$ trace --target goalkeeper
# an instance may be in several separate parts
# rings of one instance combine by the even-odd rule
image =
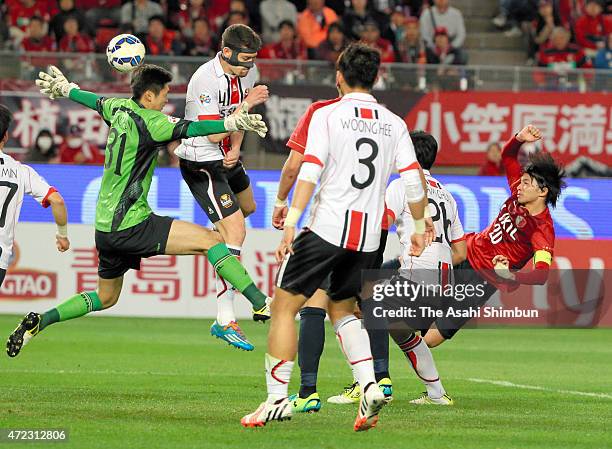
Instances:
[[[255,285],[238,259],[230,254],[219,233],[194,224],[154,214],[146,201],[156,163],[158,151],[169,142],[179,139],[242,130],[256,131],[263,138],[268,130],[260,115],[249,115],[246,103],[232,115],[222,120],[192,122],[167,116],[160,111],[166,104],[172,75],[162,67],[145,65],[134,70],[131,82],[132,99],[106,98],[79,89],[78,85],[69,82],[59,69],[52,66],[48,73],[41,72],[36,83],[50,99],[66,97],[98,112],[110,127],[105,153],[105,165],[96,209],[95,240],[99,258],[97,291],[81,292],[69,298],[56,307],[42,314],[29,312],[8,339],[7,350],[8,356],[15,357],[29,340],[50,324],[75,318],[111,307],[118,301],[121,292],[124,274],[130,269],[139,269],[141,259],[161,254],[174,255],[191,255],[206,254],[217,273],[245,295],[253,305],[253,318],[257,321],[265,321],[270,317],[269,300]]]

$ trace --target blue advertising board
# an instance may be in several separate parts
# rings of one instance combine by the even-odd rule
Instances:
[[[612,180],[578,179],[568,179],[568,185],[552,213],[555,223],[555,229],[557,238],[582,239],[612,239],[611,213],[612,209]],[[466,232],[478,231],[486,227],[497,215],[502,204],[510,193],[505,177],[486,177],[441,175],[435,177],[449,189],[457,201],[460,217]],[[67,203],[70,223],[92,224],[95,217],[95,206],[103,169],[97,166],[59,165],[32,165],[36,170],[61,192]],[[208,226],[210,222],[194,200],[178,169],[172,168],[157,168],[149,194],[149,203],[156,213]],[[271,228],[271,215],[275,200],[280,172],[276,170],[249,170],[258,210],[247,219],[247,226],[253,228]],[[31,199],[24,201],[20,221],[35,222],[53,221],[50,212],[42,209]]]

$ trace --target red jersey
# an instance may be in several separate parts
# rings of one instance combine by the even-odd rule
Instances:
[[[555,237],[553,221],[548,208],[537,215],[530,215],[527,209],[519,204],[517,198],[517,190],[523,170],[517,160],[517,156],[521,143],[514,137],[506,143],[502,152],[502,160],[511,190],[511,195],[504,203],[496,219],[484,230],[479,233],[471,233],[467,235],[467,259],[475,270],[492,270],[481,272],[484,277],[496,284],[500,281],[492,276],[494,266],[491,260],[497,255],[502,255],[508,258],[511,269],[521,269],[533,256],[536,251],[543,250],[553,255]]]
[[[56,50],[56,45],[54,40],[50,36],[46,35],[40,39],[26,38],[22,40],[21,44],[21,48],[26,52],[50,52]]]
[[[47,0],[37,0],[32,7],[26,7],[18,0],[11,0],[7,2],[9,20],[11,25],[19,28],[23,31],[25,31],[30,21],[31,17],[37,16],[43,19],[43,21],[48,22],[56,10]]]
[[[612,33],[612,17],[607,15],[600,14],[598,17],[592,17],[585,15],[579,18],[576,22],[574,27],[577,44],[583,48],[592,49],[597,49],[597,43],[601,42],[605,43],[608,34]]]
[[[306,48],[301,41],[295,40],[289,48],[287,48],[280,42],[268,45],[264,47],[258,57],[265,59],[274,59],[303,60],[307,59],[307,55]]]
[[[342,97],[338,97],[330,100],[320,100],[311,104],[303,115],[302,115],[297,124],[286,145],[291,149],[303,154],[304,154],[306,146],[309,126],[314,112],[322,107],[326,106],[339,101]]]
[[[480,176],[500,176],[504,174],[503,168],[502,164],[498,165],[489,160],[487,160],[480,168],[478,174]]]
[[[84,34],[79,33],[73,36],[65,35],[62,38],[59,43],[59,50],[63,52],[82,52],[80,53],[93,52],[94,50],[94,45],[92,40],[88,36]]]

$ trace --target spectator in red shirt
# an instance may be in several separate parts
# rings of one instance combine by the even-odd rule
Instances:
[[[20,30],[21,32],[25,32],[29,23],[31,18],[36,16],[42,18],[45,22],[49,21],[53,11],[47,0],[7,0],[9,22],[11,27]]]
[[[434,48],[427,48],[427,64],[458,65],[462,64],[461,56],[461,52],[452,47],[446,27],[439,27],[435,29],[434,36]]]
[[[381,54],[381,62],[386,63],[395,62],[395,52],[391,43],[387,40],[380,37],[380,31],[377,21],[369,20],[365,23],[361,33],[361,42],[379,50]]]
[[[568,30],[562,27],[556,27],[551,34],[550,45],[539,52],[538,57],[538,66],[553,68],[558,71],[564,71],[568,69],[572,69],[591,66],[585,57],[584,52],[577,46],[570,43],[571,34]]]
[[[307,59],[307,55],[305,46],[297,37],[297,36],[294,24],[291,21],[285,20],[280,22],[279,27],[279,40],[277,43],[266,45],[258,56],[265,59],[297,59],[302,60]]]
[[[192,33],[193,37],[187,41],[186,49],[184,54],[188,56],[207,56],[212,57],[216,55],[219,45],[217,37],[211,32],[208,21],[204,18],[196,18],[193,22],[193,31]]]
[[[501,148],[499,142],[490,142],[487,148],[486,156],[487,158],[484,164],[479,169],[478,175],[483,176],[500,176],[504,174],[504,170],[502,162],[501,153]]]
[[[144,42],[148,54],[153,55],[179,55],[183,53],[182,43],[176,39],[176,34],[174,31],[166,29],[164,18],[161,16],[154,16],[149,19],[148,33]]]
[[[68,133],[64,138],[62,143],[59,148],[60,163],[85,164],[104,164],[104,156],[96,145],[83,139],[83,133],[81,129],[78,125],[71,125]]]
[[[21,49],[26,52],[49,52],[57,50],[54,40],[45,33],[45,22],[39,16],[35,16],[30,19],[27,31],[27,37],[22,40],[21,45]]]
[[[190,0],[187,5],[182,5],[180,10],[172,17],[170,19],[172,23],[177,29],[181,30],[182,34],[189,37],[193,36],[195,25],[195,21],[199,19],[206,19],[209,31],[214,20],[215,19],[209,16],[209,9],[203,0]]]
[[[340,54],[348,44],[348,41],[344,33],[343,27],[340,22],[331,23],[328,28],[327,39],[321,43],[315,51],[315,59],[325,60],[335,64]]]
[[[585,15],[577,19],[574,30],[577,44],[583,48],[588,56],[594,56],[598,50],[605,47],[606,39],[608,34],[612,33],[612,16],[602,14],[603,10],[602,3],[598,0],[587,0],[585,7]]]
[[[72,53],[77,52],[81,53],[92,52],[94,51],[94,44],[90,37],[80,32],[77,18],[73,16],[66,17],[64,24],[64,32],[65,34],[59,43],[59,50],[62,52],[70,52]]]

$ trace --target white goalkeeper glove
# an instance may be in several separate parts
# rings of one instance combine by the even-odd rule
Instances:
[[[68,97],[71,89],[75,88],[80,89],[77,84],[69,82],[60,70],[56,66],[51,65],[48,70],[48,72],[39,72],[39,79],[36,80],[36,85],[41,88],[40,91],[43,95],[47,96],[52,100],[59,98]]]
[[[225,118],[224,123],[226,130],[231,132],[241,130],[256,132],[262,138],[266,136],[268,129],[260,114],[248,114],[249,106],[247,102],[243,102],[239,110],[235,113]]]

